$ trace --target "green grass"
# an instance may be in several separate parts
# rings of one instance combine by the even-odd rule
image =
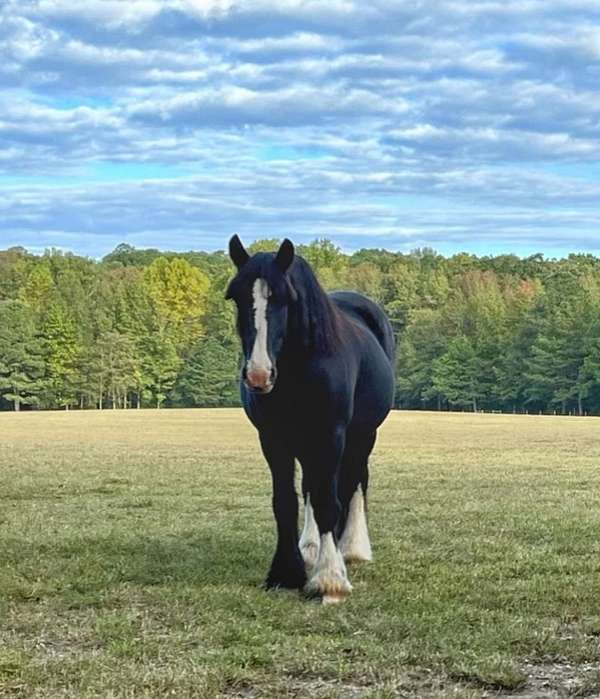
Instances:
[[[383,429],[371,462],[370,525],[375,560],[349,570],[355,591],[342,606],[323,606],[291,593],[266,593],[260,587],[274,548],[274,529],[270,507],[270,480],[252,429],[238,410],[0,414],[0,697],[363,697],[482,697],[548,686],[563,696],[589,696],[600,689],[600,419],[413,413],[393,413]]]

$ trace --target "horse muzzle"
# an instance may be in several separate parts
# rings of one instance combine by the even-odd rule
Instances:
[[[244,369],[243,376],[244,384],[249,391],[259,394],[267,394],[271,392],[274,386],[276,378],[276,372],[275,368],[267,369],[253,367],[249,369]]]

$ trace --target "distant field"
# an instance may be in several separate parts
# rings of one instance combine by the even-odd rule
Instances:
[[[372,460],[370,523],[375,559],[372,564],[350,569],[354,592],[343,606],[324,607],[292,593],[265,593],[259,588],[275,545],[268,476],[254,433],[238,410],[140,411],[0,414],[0,697],[154,697],[380,697],[588,696],[600,693],[600,419],[417,413],[393,413],[382,432]]]

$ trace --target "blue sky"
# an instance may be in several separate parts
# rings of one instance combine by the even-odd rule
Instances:
[[[326,236],[348,251],[368,246],[404,251],[428,245],[447,255],[456,252],[565,255],[571,252],[600,252],[600,0],[240,0],[2,0],[0,8],[0,248],[20,244],[36,252],[54,246],[99,258],[121,242],[176,250],[224,248],[232,232],[246,239],[288,236],[300,243]]]

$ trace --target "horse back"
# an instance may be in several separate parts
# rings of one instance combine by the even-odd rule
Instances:
[[[380,307],[368,298],[358,293],[349,291],[337,291],[329,294],[330,298],[341,311],[369,329],[376,338],[390,361],[394,362],[395,346],[394,336],[390,322]]]

